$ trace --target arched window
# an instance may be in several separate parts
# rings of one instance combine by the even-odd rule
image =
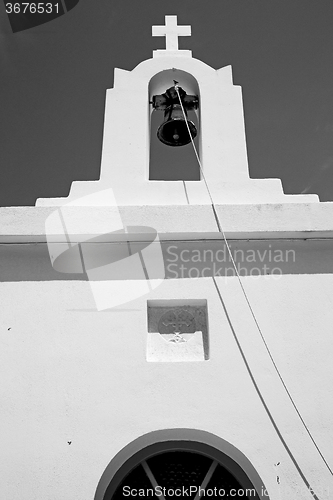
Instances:
[[[191,142],[183,146],[174,147],[164,144],[158,139],[157,134],[158,129],[165,119],[163,111],[151,108],[150,118],[149,171],[149,180],[160,180],[165,181],[186,180],[199,181],[201,177],[199,165]],[[180,70],[173,69],[163,71],[154,76],[151,80],[149,86],[149,100],[151,104],[154,95],[160,95],[173,85],[174,80],[178,81],[180,87],[185,90],[187,94],[199,96],[199,88],[196,79],[190,74]],[[194,140],[197,151],[200,155],[200,107],[197,111],[189,110],[187,113],[188,120],[193,122],[198,132]]]
[[[193,500],[208,497],[214,498],[231,497],[237,500],[249,497],[258,500],[259,497],[252,484],[241,467],[229,457],[205,444],[186,441],[169,441],[151,445],[132,456],[117,472],[106,491],[103,500],[121,500],[128,498],[138,497],[167,500],[173,497],[186,497]],[[202,490],[206,490],[206,495],[202,494]]]

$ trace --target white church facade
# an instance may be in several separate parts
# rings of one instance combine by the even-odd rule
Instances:
[[[153,26],[153,36],[166,36],[166,49],[154,51],[153,56],[130,71],[115,69],[114,88],[107,90],[100,180],[73,182],[68,198],[38,199],[35,207],[0,207],[1,395],[0,499],[13,500],[106,500],[137,497],[167,500],[172,496],[285,500],[333,500],[333,361],[333,202],[320,203],[317,195],[284,195],[280,179],[250,179],[248,166],[241,87],[233,85],[231,67],[215,70],[178,47],[178,36],[190,36],[190,26],[178,26],[176,16],[166,16],[165,26]]]

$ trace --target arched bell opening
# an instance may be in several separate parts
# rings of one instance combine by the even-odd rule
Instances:
[[[98,484],[94,500],[115,500],[135,496],[135,492],[128,495],[128,491],[132,488],[154,489],[169,488],[173,489],[188,485],[197,486],[196,490],[192,489],[192,494],[168,494],[163,499],[170,500],[171,496],[187,497],[193,500],[199,500],[198,487],[213,490],[225,489],[224,495],[210,495],[211,491],[206,496],[241,499],[250,498],[257,500],[269,500],[269,495],[263,482],[256,470],[243,453],[231,444],[213,434],[204,431],[193,429],[166,429],[148,433],[131,442],[117,453],[106,468]],[[153,493],[149,498],[162,498],[164,497]]]
[[[200,158],[200,100],[198,83],[194,77],[188,73],[178,69],[170,69],[158,73],[150,80],[149,87],[150,120],[149,161],[149,180],[174,181],[178,180],[199,181],[201,177],[200,167],[193,146],[190,136],[190,132],[197,152]],[[177,81],[178,97],[175,90],[175,81]],[[180,96],[182,107],[179,101]]]

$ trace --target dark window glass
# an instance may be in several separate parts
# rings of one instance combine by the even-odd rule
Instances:
[[[184,488],[190,493],[189,487],[192,487],[211,489],[217,488],[215,494],[205,497],[212,499],[233,497],[231,498],[237,499],[247,497],[242,491],[239,496],[233,491],[230,496],[230,490],[242,490],[241,485],[231,473],[211,458],[195,452],[181,451],[170,451],[157,454],[143,461],[129,472],[117,488],[112,498],[113,500],[132,499],[136,496],[137,498],[154,499],[162,497],[154,494],[156,486],[166,489],[165,498],[168,500],[185,497],[192,500],[197,496],[197,491],[192,490],[192,494],[176,495],[172,492],[177,489]],[[222,495],[217,494],[222,488],[225,493]],[[167,490],[171,490],[170,495],[167,494]],[[130,494],[131,490],[135,493]]]

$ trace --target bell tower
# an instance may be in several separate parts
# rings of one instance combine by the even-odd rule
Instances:
[[[113,188],[119,205],[182,205],[211,204],[211,198],[217,204],[301,203],[318,201],[318,195],[284,195],[280,179],[251,179],[249,175],[241,87],[233,84],[231,66],[216,70],[199,60],[193,58],[191,50],[178,50],[178,36],[191,36],[191,26],[178,26],[177,16],[165,16],[165,26],[152,26],[152,36],[166,36],[166,49],[154,50],[152,58],[142,62],[131,71],[115,69],[114,88],[107,90],[100,180],[94,181],[73,181],[68,198],[37,199],[36,206],[57,206],[74,202],[84,196],[95,194]],[[157,133],[164,144],[184,146],[178,135],[187,136],[187,129],[183,114],[175,92],[175,84],[180,90],[184,112],[197,113],[198,121],[196,126],[190,117],[187,121],[194,139],[200,163],[195,155],[191,159],[193,170],[197,169],[197,174],[187,176],[181,173],[173,175],[169,181],[167,176],[154,177],[150,171],[150,146],[153,135]],[[161,123],[156,131],[151,130],[151,118],[153,110],[164,110],[164,120],[161,112]],[[174,163],[172,157],[161,168],[168,172]],[[99,204],[103,206],[109,203],[101,194]],[[183,147],[178,147],[172,154],[181,156]]]

